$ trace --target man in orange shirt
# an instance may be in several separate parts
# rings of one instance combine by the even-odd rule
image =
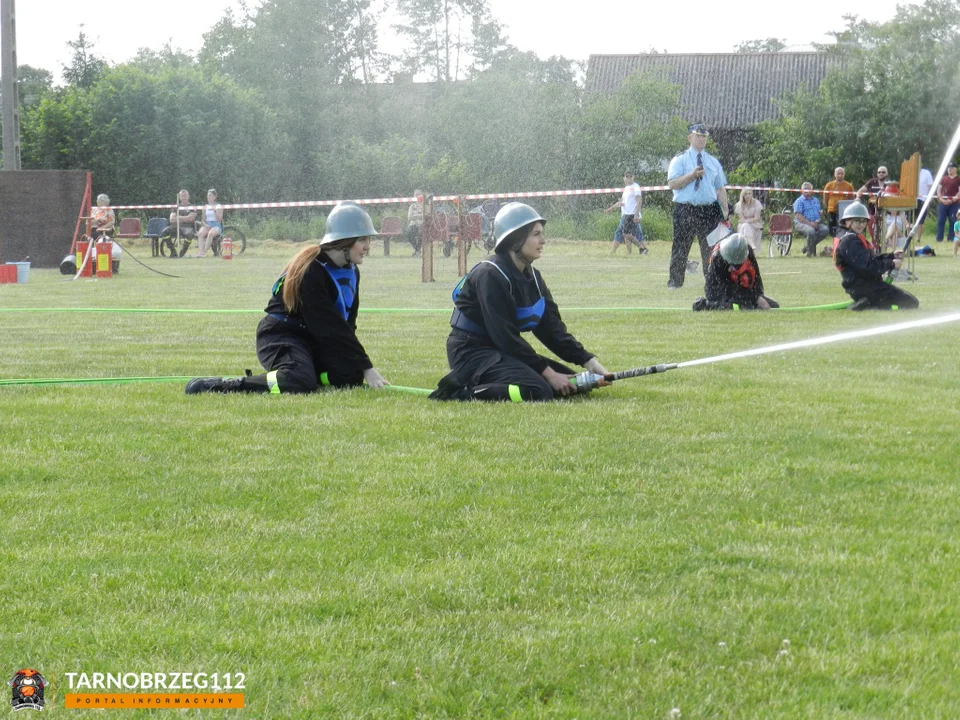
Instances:
[[[840,200],[853,200],[855,189],[850,182],[845,181],[845,168],[837,167],[834,172],[834,180],[826,184],[824,188],[825,203],[827,210],[828,222],[831,234],[835,236],[839,233],[839,227],[837,207]]]

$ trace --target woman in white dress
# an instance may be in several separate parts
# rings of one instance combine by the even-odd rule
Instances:
[[[753,197],[751,189],[745,189],[741,191],[739,202],[735,205],[734,212],[738,219],[738,231],[744,238],[755,253],[759,253],[761,249],[761,239],[763,226],[762,213],[763,207],[761,203]]]

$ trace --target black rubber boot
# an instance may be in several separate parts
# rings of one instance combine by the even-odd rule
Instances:
[[[185,394],[197,394],[207,392],[225,393],[245,391],[244,384],[245,378],[240,378],[226,379],[222,377],[208,377],[204,378],[196,378],[188,382],[185,388]]]

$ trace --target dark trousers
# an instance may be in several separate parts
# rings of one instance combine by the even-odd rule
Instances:
[[[451,372],[441,383],[441,393],[435,393],[436,399],[503,401],[544,401],[554,399],[555,395],[553,389],[540,373],[516,358],[501,353],[495,348],[463,332],[453,331],[447,341],[447,354]],[[555,361],[546,359],[553,370],[565,374],[574,374],[573,370]]]
[[[277,372],[276,382],[281,394],[314,392],[322,385],[337,387],[356,387],[363,383],[363,370],[347,366],[334,355],[313,352],[304,338],[293,332],[285,332],[281,322],[267,316],[262,321],[257,333],[257,356],[264,369]],[[242,388],[254,392],[270,391],[266,374],[245,378]],[[326,381],[322,382],[321,375]]]
[[[887,283],[880,279],[870,282],[859,283],[847,291],[853,300],[860,301],[851,309],[860,310],[870,309],[889,310],[895,307],[899,309],[915,309],[919,307],[919,302],[917,298],[893,284]]]
[[[703,269],[707,267],[710,255],[710,250],[705,237],[716,228],[722,217],[718,204],[699,206],[675,202],[673,215],[674,225],[674,233],[669,272],[668,286],[681,287],[684,282],[688,257],[695,236],[699,241]]]
[[[948,205],[940,204],[938,206],[936,241],[941,242],[944,238],[944,224],[946,226],[948,242],[954,242],[954,237],[953,224],[956,219],[956,213],[960,205],[955,203]]]

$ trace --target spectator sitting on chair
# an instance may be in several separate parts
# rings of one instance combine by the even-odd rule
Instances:
[[[174,236],[187,237],[191,238],[196,236],[194,224],[197,218],[196,210],[190,209],[186,207],[190,202],[190,195],[187,190],[183,189],[178,193],[178,200],[177,209],[169,215],[169,220],[171,229]]]
[[[869,194],[866,204],[870,217],[868,227],[871,238],[876,242],[877,238],[877,232],[875,226],[875,216],[877,200],[880,193],[888,180],[888,169],[884,166],[879,166],[874,177],[870,178],[856,193],[856,198],[859,202],[865,192]]]
[[[102,239],[111,241],[111,263],[114,274],[118,272],[122,253],[122,249],[112,238],[115,228],[115,212],[109,207],[110,199],[106,194],[100,193],[97,198],[97,206],[91,209],[91,239],[95,241]],[[92,251],[95,265],[96,251],[96,246]]]
[[[855,202],[845,208],[840,222],[847,230],[843,237],[835,241],[834,252],[834,263],[841,273],[843,288],[855,302],[849,308],[853,311],[872,309],[885,310],[894,309],[913,309],[919,307],[919,301],[915,297],[883,279],[884,272],[900,269],[904,251],[878,255],[874,255],[874,247],[864,235],[870,217],[868,209],[861,203]]]
[[[762,215],[763,205],[754,198],[752,190],[746,188],[740,192],[740,199],[734,208],[734,213],[738,218],[737,231],[746,241],[751,249],[758,253],[761,249],[761,240],[763,225]]]
[[[884,249],[896,250],[901,249],[901,241],[905,240],[911,228],[911,226],[900,211],[896,210],[892,210],[887,214],[886,221],[886,227],[884,235]]]
[[[414,196],[419,199],[410,205],[408,211],[408,224],[405,232],[406,240],[410,243],[414,250],[414,256],[420,255],[422,240],[422,228],[424,219],[423,212],[423,192],[417,188],[414,192]]]
[[[764,295],[764,288],[755,254],[741,234],[735,233],[721,240],[713,250],[705,275],[705,298],[698,298],[693,305],[694,311],[707,310],[751,309],[766,310],[780,307],[776,301]]]
[[[203,224],[198,233],[198,251],[196,257],[204,257],[208,249],[212,248],[216,237],[223,232],[223,215],[222,206],[217,203],[217,191],[211,188],[207,194],[207,202],[203,210]]]
[[[620,200],[603,210],[606,214],[619,207],[621,211],[620,222],[614,234],[612,253],[616,253],[620,245],[626,242],[628,255],[632,252],[632,244],[636,244],[641,255],[648,252],[640,223],[642,202],[640,186],[634,181],[634,174],[627,170],[624,174],[624,182],[625,186]]]
[[[851,183],[845,180],[845,168],[837,167],[834,172],[834,179],[826,184],[824,188],[826,209],[830,234],[839,234],[838,209],[838,203],[844,200],[851,199],[854,194],[854,188]]]
[[[110,199],[106,194],[102,193],[97,196],[97,206],[91,209],[91,237],[94,241],[103,236],[110,238],[114,232],[116,219],[114,211],[109,207]]]
[[[814,196],[812,184],[805,181],[801,186],[802,195],[793,203],[794,219],[794,226],[797,231],[806,237],[806,244],[802,252],[809,257],[816,257],[816,245],[824,239],[829,233],[829,228],[822,221],[821,205],[819,199]]]

